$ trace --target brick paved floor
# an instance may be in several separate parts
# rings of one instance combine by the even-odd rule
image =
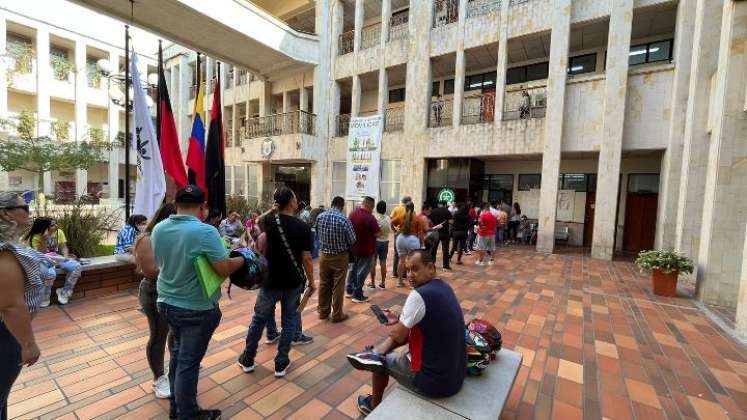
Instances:
[[[524,354],[524,362],[502,418],[571,419],[628,419],[689,418],[711,419],[747,417],[747,351],[726,336],[686,299],[652,297],[647,275],[640,275],[629,262],[600,262],[583,255],[543,255],[524,249],[500,252],[494,267],[476,267],[468,257],[467,264],[443,275],[456,291],[467,317],[483,317],[494,322],[504,335],[504,346]],[[92,298],[45,310],[33,322],[44,355],[40,363],[22,373],[10,398],[10,415],[16,418],[166,418],[167,404],[152,397],[149,372],[143,353],[148,329],[133,292]],[[287,378],[277,380],[271,375],[275,346],[260,345],[257,361],[263,365],[253,374],[242,374],[236,365],[253,307],[254,293],[236,290],[231,301],[223,297],[223,318],[202,365],[199,402],[204,406],[223,409],[225,417],[244,419],[287,417],[317,419],[357,418],[355,396],[370,389],[367,373],[352,371],[343,355],[373,343],[386,334],[365,305],[345,304],[352,318],[340,325],[317,320],[314,298],[304,314],[305,330],[315,336],[314,344],[292,349],[293,366]],[[407,290],[392,288],[371,293],[372,302],[401,309]]]

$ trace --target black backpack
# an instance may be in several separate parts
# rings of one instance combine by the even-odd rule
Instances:
[[[229,299],[230,297],[230,290],[233,285],[246,290],[253,290],[258,288],[268,279],[268,266],[267,261],[264,256],[256,253],[247,248],[239,248],[230,252],[230,257],[237,257],[239,256],[244,258],[244,263],[242,267],[229,276],[230,280],[228,291]]]

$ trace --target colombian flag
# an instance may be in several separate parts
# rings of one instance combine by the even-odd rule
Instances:
[[[186,163],[188,168],[188,176],[190,184],[196,184],[202,189],[204,193],[207,193],[205,178],[205,127],[204,123],[205,119],[204,102],[204,85],[201,81],[195,100],[192,129],[189,141]]]

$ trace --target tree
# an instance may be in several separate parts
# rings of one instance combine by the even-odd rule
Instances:
[[[3,127],[15,126],[17,134],[0,141],[0,169],[7,172],[22,169],[37,174],[39,192],[44,191],[43,173],[50,171],[69,171],[78,169],[87,170],[97,162],[102,160],[105,151],[111,150],[111,144],[104,142],[62,142],[53,140],[48,137],[35,137],[33,131],[35,125],[33,113],[21,112],[17,122],[4,120],[0,122]]]

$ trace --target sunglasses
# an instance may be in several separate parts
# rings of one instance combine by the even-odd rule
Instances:
[[[6,210],[23,209],[26,213],[29,213],[30,212],[29,207],[29,205],[20,205],[18,206],[4,207],[5,211]]]

